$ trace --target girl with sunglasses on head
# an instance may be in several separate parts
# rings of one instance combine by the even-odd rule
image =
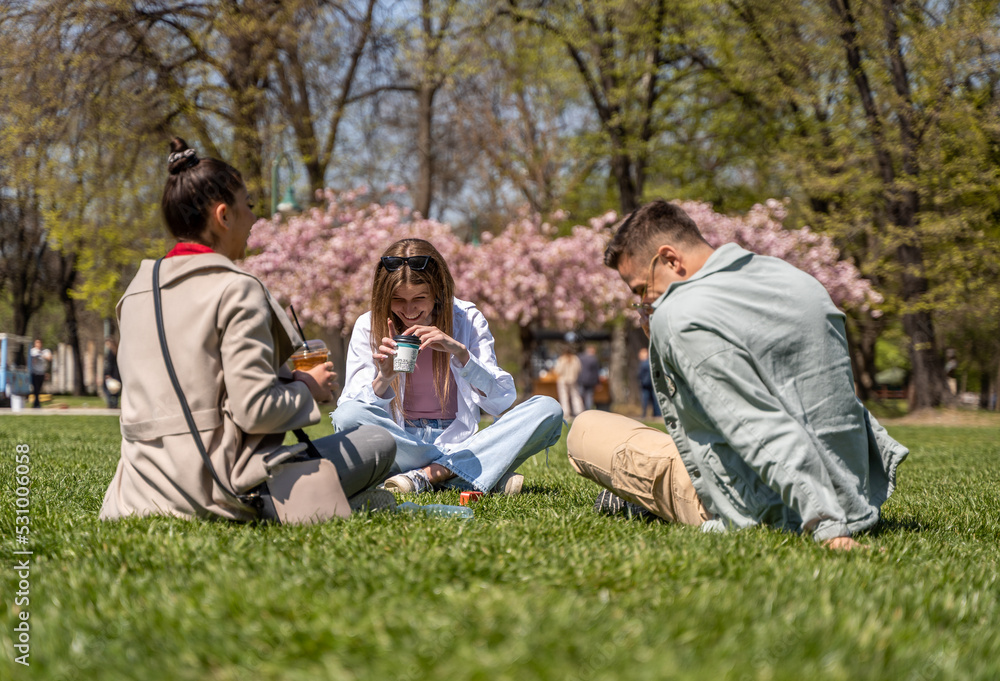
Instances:
[[[562,430],[562,410],[554,399],[538,395],[507,411],[491,425],[478,431],[482,411],[497,417],[514,403],[516,395],[512,376],[497,365],[493,340],[487,321],[473,303],[454,298],[454,282],[446,262],[432,244],[420,239],[404,239],[389,246],[375,267],[370,311],[361,316],[355,325],[348,352],[345,388],[331,419],[338,430],[368,423],[386,428],[397,441],[394,475],[385,480],[385,489],[403,493],[430,491],[440,486],[485,492],[520,493],[524,477],[514,472],[522,462],[559,440]],[[410,335],[419,338],[419,352],[413,373],[394,372],[393,359],[397,349],[395,335]]]

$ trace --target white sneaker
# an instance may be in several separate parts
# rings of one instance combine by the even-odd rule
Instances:
[[[415,469],[408,472],[390,477],[384,482],[384,489],[396,493],[418,493],[428,491],[433,491],[433,486],[423,472],[419,469]]]
[[[516,495],[521,493],[525,476],[513,472],[509,472],[502,476],[492,490],[493,493],[501,493],[509,495]]]

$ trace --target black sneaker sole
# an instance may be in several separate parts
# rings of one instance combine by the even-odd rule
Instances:
[[[610,516],[622,515],[628,517],[632,517],[647,520],[658,519],[656,515],[646,509],[631,502],[626,501],[609,490],[603,490],[595,500],[594,509],[597,513]]]

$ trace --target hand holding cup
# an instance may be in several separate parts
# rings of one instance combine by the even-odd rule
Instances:
[[[377,367],[379,376],[387,381],[394,379],[395,372],[393,368],[396,351],[396,343],[392,337],[396,335],[395,327],[391,319],[388,319],[389,337],[383,337],[377,350],[372,354]]]
[[[419,350],[431,349],[432,350],[451,354],[464,366],[468,363],[470,356],[467,347],[435,326],[421,325],[415,325],[403,332],[409,337],[415,338],[419,345]]]
[[[333,400],[333,392],[337,384],[337,375],[333,370],[333,363],[328,361],[329,353],[326,345],[322,340],[315,339],[306,341],[304,346],[294,353],[290,359],[294,368],[294,375],[296,379],[306,383],[309,387],[311,394],[317,402],[325,403]]]
[[[333,362],[324,362],[313,367],[307,371],[295,370],[294,375],[295,379],[306,383],[312,395],[317,402],[322,403],[332,402],[334,398],[334,391],[337,387],[337,374],[333,370]]]

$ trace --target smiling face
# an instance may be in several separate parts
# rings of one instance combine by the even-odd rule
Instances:
[[[397,331],[401,332],[415,325],[432,325],[434,314],[434,299],[430,292],[429,286],[425,284],[411,284],[403,282],[399,285],[392,294],[390,310],[400,321],[403,327]]]
[[[630,289],[638,298],[638,303],[631,305],[639,314],[641,327],[646,336],[650,337],[650,316],[653,311],[652,302],[662,293],[656,289],[653,276],[656,271],[656,265],[660,257],[656,253],[650,261],[648,269],[642,267],[637,259],[627,256],[621,257],[618,264],[618,272]]]
[[[624,256],[620,259],[617,269],[621,277],[629,288],[638,298],[640,303],[650,303],[662,294],[654,277],[659,259],[659,255],[655,254],[649,263],[642,262],[641,259]]]

